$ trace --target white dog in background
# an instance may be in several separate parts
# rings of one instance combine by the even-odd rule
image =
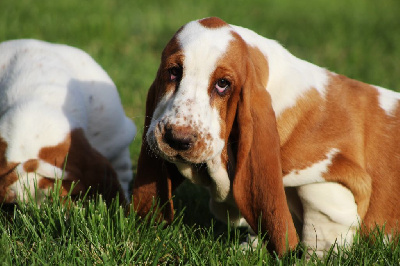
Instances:
[[[62,180],[62,196],[70,191],[72,180],[76,183],[71,195],[85,193],[91,186],[90,193],[99,192],[108,200],[120,194],[120,201],[128,199],[128,186],[132,176],[129,146],[136,133],[136,126],[125,114],[115,85],[105,71],[86,53],[76,48],[34,40],[12,40],[0,44],[0,202],[13,203],[18,199],[26,200],[29,193],[38,203],[52,186],[57,178]],[[45,193],[35,193],[36,189]]]

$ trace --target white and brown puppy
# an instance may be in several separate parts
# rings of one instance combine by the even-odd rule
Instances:
[[[72,182],[77,183],[71,195],[85,193],[91,186],[91,193],[97,192],[102,193],[108,201],[119,193],[121,201],[128,197],[128,184],[132,177],[129,146],[136,132],[134,123],[125,116],[116,87],[105,71],[86,53],[78,49],[64,45],[47,43],[35,40],[15,40],[0,43],[0,202],[13,203],[18,199],[23,201],[31,197],[40,202],[49,189],[52,188],[56,179],[62,179],[62,195],[68,193]]]
[[[298,241],[292,217],[301,222],[299,235],[304,242],[321,253],[336,241],[349,243],[361,223],[366,231],[376,224],[385,225],[388,233],[395,229],[400,217],[400,149],[396,146],[400,141],[400,94],[350,79],[296,58],[275,41],[267,39],[247,29],[227,24],[216,17],[188,23],[179,30],[164,49],[157,76],[148,93],[144,136],[133,193],[135,209],[142,215],[149,211],[153,196],[167,203],[163,218],[170,221],[173,217],[171,193],[185,178],[209,188],[211,196],[210,208],[216,217],[226,221],[229,213],[229,220],[236,225],[248,225],[257,232],[260,217],[262,233],[269,232],[269,248],[283,254],[288,248],[294,248]]]

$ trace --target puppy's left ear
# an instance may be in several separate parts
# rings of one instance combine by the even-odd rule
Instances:
[[[241,213],[255,232],[259,231],[259,221],[261,228],[261,233],[267,233],[270,238],[268,244],[268,249],[282,255],[287,251],[295,248],[298,242],[296,231],[287,203],[283,184],[280,153],[280,140],[277,130],[275,114],[272,108],[270,96],[257,75],[255,65],[249,60],[247,71],[246,81],[241,91],[237,109],[237,121],[239,136],[239,141],[237,155],[236,171],[233,183],[233,192],[236,203]]]

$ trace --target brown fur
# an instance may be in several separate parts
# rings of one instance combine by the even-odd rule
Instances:
[[[26,161],[23,165],[23,167],[24,171],[28,173],[31,172],[35,172],[37,169],[39,165],[37,159],[33,159]]]
[[[162,218],[171,223],[174,215],[172,197],[172,191],[184,180],[178,171],[175,166],[159,158],[152,154],[146,140],[146,135],[155,109],[158,101],[165,91],[167,89],[161,73],[162,65],[161,65],[156,78],[149,90],[146,102],[146,115],[141,150],[138,163],[138,167],[133,190],[133,208],[139,215],[144,217],[151,211],[157,211],[155,204],[160,203],[163,208]],[[164,52],[169,48],[168,44]]]
[[[7,144],[0,136],[0,204],[4,202],[4,203],[8,203],[12,202],[15,196],[14,193],[11,193],[8,188],[11,185],[16,181],[18,180],[18,177],[14,170],[18,165],[18,163],[12,162],[7,162],[6,156]]]
[[[359,215],[367,229],[377,225],[386,225],[386,230],[389,234],[392,230],[397,230],[397,225],[400,214],[398,206],[400,196],[396,189],[400,186],[400,153],[396,145],[400,140],[400,125],[398,121],[400,114],[399,107],[393,116],[389,116],[380,108],[376,89],[367,84],[338,75],[331,75],[325,101],[313,91],[312,91],[299,100],[296,106],[284,112],[278,121],[278,127],[281,138],[282,165],[284,174],[294,169],[303,169],[313,163],[324,159],[324,155],[332,148],[338,148],[341,153],[335,156],[328,172],[323,175],[325,180],[339,183],[347,187],[354,195],[358,208]]]
[[[226,22],[219,18],[215,17],[209,17],[211,18],[206,18],[199,21],[199,23],[205,27],[210,28],[218,28],[229,25]]]
[[[119,194],[119,201],[123,204],[125,203],[123,191],[120,187],[116,174],[108,160],[93,148],[91,146],[84,135],[82,129],[74,129],[63,142],[55,146],[42,148],[39,153],[39,158],[61,169],[65,168],[66,176],[62,183],[62,195],[67,194],[71,187],[72,182],[77,183],[72,192],[72,195],[84,194],[90,187],[89,196],[97,192],[103,195],[105,200],[109,202]],[[50,180],[40,182],[39,186],[50,186]]]
[[[233,188],[235,201],[240,211],[252,228],[257,232],[259,219],[261,216],[261,229],[262,233],[268,232],[270,237],[269,248],[280,254],[286,253],[288,246],[291,250],[297,245],[298,241],[295,228],[286,202],[286,198],[282,180],[282,172],[280,160],[280,148],[279,137],[276,127],[275,115],[272,108],[270,96],[265,89],[266,78],[264,73],[268,73],[263,57],[259,57],[254,49],[247,60],[246,81],[242,87],[241,96],[238,106],[239,144],[238,149],[236,171]]]

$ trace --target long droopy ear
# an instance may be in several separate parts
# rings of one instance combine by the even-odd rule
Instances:
[[[151,122],[151,120],[159,98],[161,97],[160,92],[161,81],[159,79],[159,72],[157,77],[150,88],[147,96],[146,107],[146,115],[141,150],[138,162],[137,174],[134,181],[133,194],[133,208],[139,215],[144,217],[151,211],[155,211],[154,204],[159,203],[163,208],[161,213],[163,217],[159,217],[170,223],[172,222],[174,215],[172,197],[173,190],[180,185],[183,179],[175,166],[152,154],[146,139],[146,135]]]
[[[277,130],[275,114],[272,108],[270,95],[258,79],[253,65],[249,64],[248,74],[239,99],[237,113],[237,122],[239,129],[239,140],[237,156],[236,172],[233,183],[233,190],[235,201],[241,213],[255,232],[259,231],[259,224],[262,233],[267,233],[270,238],[267,246],[270,251],[276,251],[280,256],[287,251],[295,248],[298,242],[297,235],[287,203],[283,185],[280,152],[280,142]]]

